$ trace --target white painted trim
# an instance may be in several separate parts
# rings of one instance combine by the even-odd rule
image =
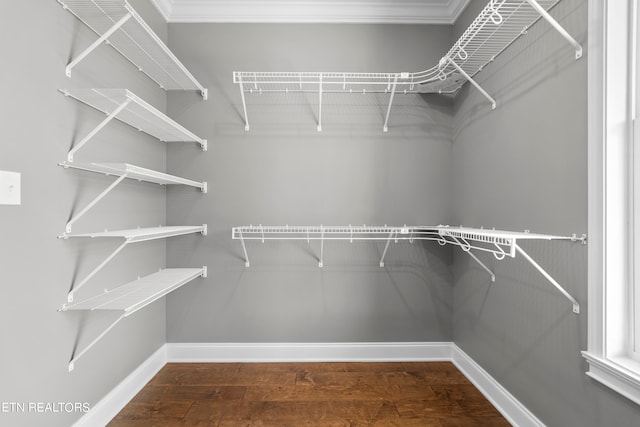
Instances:
[[[73,425],[75,427],[91,427],[107,425],[129,402],[153,377],[167,362],[166,344],[164,345],[148,358],[119,384],[94,406]]]
[[[625,150],[628,143],[630,128],[628,112],[630,106],[628,97],[630,80],[628,68],[620,65],[628,60],[629,24],[626,20],[630,1],[589,0],[588,105],[588,230],[589,238],[588,261],[588,349],[581,353],[588,363],[587,375],[636,403],[640,404],[640,363],[625,356],[627,343],[626,326],[630,317],[627,292],[631,278],[628,238],[629,234],[627,211],[624,207],[628,196],[618,191],[628,185],[628,154]]]
[[[621,359],[619,364],[613,360],[606,358],[601,358],[587,352],[582,352],[583,356],[589,364],[588,376],[596,380],[629,399],[637,404],[640,404],[640,379],[638,363],[630,359]],[[627,365],[632,364],[634,369],[629,369]]]
[[[303,362],[371,362],[398,361],[448,361],[453,363],[483,394],[510,423],[516,427],[545,427],[542,423],[523,405],[473,360],[452,342],[407,342],[403,343],[167,343],[151,356],[79,420],[75,423],[74,427],[105,425],[137,394],[166,363],[173,362],[183,363],[198,362],[204,363]]]
[[[489,374],[469,356],[453,343],[452,361],[456,366],[482,393],[512,425],[520,427],[544,427],[543,423]]]
[[[306,0],[288,1],[276,0],[270,1],[254,0],[151,0],[168,22],[181,23],[210,22],[223,23],[383,23],[406,24],[452,24],[470,0],[444,0],[427,2],[420,0],[391,1],[387,0]]]
[[[166,22],[169,22],[172,12],[173,4],[173,0],[151,0],[151,2],[162,16]]]
[[[172,362],[215,362],[219,363],[232,362],[340,362],[407,361],[450,361],[453,343],[447,342],[426,343],[422,342],[411,343],[170,343],[166,344],[167,350],[167,361]]]

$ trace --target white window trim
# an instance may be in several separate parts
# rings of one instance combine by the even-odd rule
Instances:
[[[640,405],[640,364],[628,356],[630,307],[629,303],[630,281],[633,274],[629,235],[629,213],[630,177],[628,141],[632,134],[631,115],[631,100],[628,95],[633,86],[629,66],[620,66],[631,59],[631,41],[629,35],[629,5],[635,0],[589,0],[588,109],[588,186],[589,190],[588,213],[589,242],[588,255],[588,350],[582,353],[589,365],[588,375]]]

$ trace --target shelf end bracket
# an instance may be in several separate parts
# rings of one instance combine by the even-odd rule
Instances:
[[[250,129],[248,118],[246,102],[244,88],[242,77],[242,75],[238,75],[238,82],[240,90],[241,97],[244,115],[245,129],[245,131],[249,131]]]
[[[71,149],[67,155],[67,159],[69,162],[73,162],[74,154],[81,148],[103,128],[123,110],[125,109],[132,100],[131,98],[127,98],[126,100],[110,113],[109,113],[105,119],[101,122],[80,141]]]
[[[552,26],[559,32],[561,36],[565,38],[575,49],[575,58],[580,59],[583,54],[583,49],[580,43],[577,42],[556,20],[535,0],[526,0],[530,5],[534,9]]]
[[[97,196],[84,208],[77,214],[67,222],[65,230],[66,230],[66,233],[71,233],[73,224],[76,222],[84,215],[103,198],[125,179],[128,177],[126,173],[119,177],[101,193]],[[65,167],[65,164],[61,164],[61,166]]]
[[[75,362],[79,359],[91,348],[101,339],[122,320],[127,315],[122,314],[110,325],[101,333],[78,354],[73,356],[71,360],[68,365],[69,373],[75,369]]]
[[[557,281],[538,264],[516,243],[514,246],[517,252],[518,252],[528,261],[558,290],[572,303],[574,313],[579,314],[580,312],[580,306],[577,300],[566,291]]]
[[[394,82],[393,83],[390,97],[385,120],[383,127],[383,132],[388,132],[388,123],[392,105],[397,85],[398,75],[396,74],[394,78]]]
[[[250,262],[247,251],[243,235],[241,229],[238,229],[240,239],[243,251],[245,258],[245,267],[250,267]]]
[[[447,61],[461,74],[478,90],[489,100],[492,106],[492,110],[496,108],[496,101],[467,73],[454,61],[451,58],[447,57]]]
[[[379,265],[380,267],[384,267],[385,266],[384,259],[386,255],[388,248],[393,237],[394,231],[391,231],[388,236],[387,241],[384,248]]]
[[[94,50],[102,43],[104,42],[133,16],[130,12],[125,15],[108,30],[103,34],[95,41],[75,58],[67,65],[65,69],[65,73],[67,77],[71,77],[71,73],[72,69]]]

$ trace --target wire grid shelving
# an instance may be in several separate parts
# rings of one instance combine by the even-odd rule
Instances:
[[[112,252],[96,267],[79,282],[74,284],[73,288],[68,292],[67,302],[73,302],[75,293],[83,287],[115,257],[119,253],[129,244],[161,239],[190,234],[199,233],[206,237],[207,233],[207,224],[200,226],[164,226],[111,231],[96,232],[90,233],[64,234],[58,237],[62,239],[77,238],[123,238],[124,242],[122,243]]]
[[[70,168],[112,176],[116,176],[118,178],[67,222],[65,229],[65,233],[71,233],[73,224],[74,224],[125,179],[130,179],[162,185],[183,185],[198,188],[204,193],[207,193],[208,186],[206,182],[200,182],[156,171],[125,163],[76,163],[62,162],[58,164],[65,168]]]
[[[100,37],[66,66],[66,75],[71,76],[72,69],[97,47],[104,42],[111,46],[129,61],[140,71],[144,73],[161,87],[166,90],[199,90],[205,100],[207,97],[207,89],[203,87],[126,0],[57,0],[63,7],[74,15]]]
[[[116,119],[138,130],[148,134],[163,142],[196,142],[202,147],[203,151],[207,151],[207,140],[199,137],[143,100],[127,89],[103,89],[93,88],[91,89],[63,89],[59,91],[66,96],[71,97],[105,114],[107,117],[82,139],[76,143],[67,156],[68,161],[73,161],[75,153],[94,137],[104,127],[112,120]]]
[[[82,301],[62,306],[58,311],[93,310],[105,310],[118,311],[122,314],[82,350],[73,356],[68,366],[69,371],[73,370],[78,359],[79,359],[123,319],[161,298],[182,286],[199,277],[207,277],[207,267],[200,268],[169,268],[131,282]]]
[[[319,95],[319,105],[318,132],[322,129],[322,93],[390,93],[390,98],[382,131],[387,131],[390,111],[395,93],[410,94],[425,93],[456,94],[463,84],[468,81],[485,96],[494,109],[497,102],[472,79],[477,74],[542,17],[559,32],[575,49],[577,58],[582,57],[582,48],[558,23],[548,12],[561,0],[490,0],[487,5],[445,55],[431,68],[417,72],[373,73],[323,72],[245,72],[237,71],[233,73],[233,82],[239,85],[245,120],[245,130],[250,130],[246,102],[246,94],[281,93],[314,93]]]
[[[446,226],[442,225],[434,226],[361,226],[276,226],[250,225],[232,228],[232,239],[240,240],[245,259],[245,267],[251,267],[245,241],[292,240],[320,241],[319,267],[324,267],[324,240],[375,241],[386,241],[379,265],[384,268],[384,260],[391,242],[435,241],[442,245],[450,244],[459,247],[477,262],[490,276],[493,282],[497,277],[471,250],[477,250],[490,253],[499,261],[508,256],[514,259],[518,253],[524,258],[537,270],[562,294],[572,303],[574,313],[580,313],[580,306],[577,300],[572,296],[518,244],[518,240],[568,240],[586,243],[586,235],[578,236],[562,236],[490,229]]]

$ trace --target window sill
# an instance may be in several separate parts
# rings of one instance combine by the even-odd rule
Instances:
[[[640,363],[634,360],[626,358],[603,358],[588,352],[582,352],[582,354],[589,364],[589,369],[587,375],[636,403],[640,405]]]

